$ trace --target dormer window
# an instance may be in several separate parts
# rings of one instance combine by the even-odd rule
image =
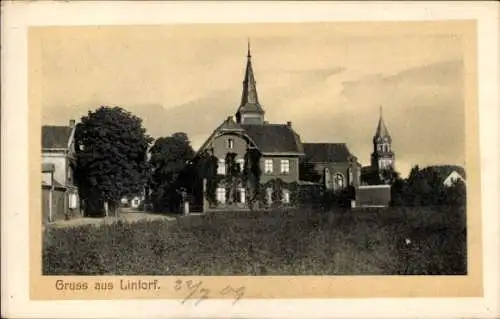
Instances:
[[[233,149],[234,145],[234,140],[230,138],[227,140],[227,148],[229,149]]]

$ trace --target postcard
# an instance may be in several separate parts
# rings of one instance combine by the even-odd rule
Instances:
[[[7,66],[6,106],[2,123],[7,175],[2,178],[2,220],[10,241],[1,241],[8,260],[7,317],[100,316],[121,317],[231,316],[308,317],[430,316],[491,317],[498,315],[498,275],[491,270],[498,264],[498,216],[493,216],[498,209],[498,135],[495,114],[498,110],[498,27],[495,3],[375,3],[368,4],[260,2],[144,2],[7,3],[8,46],[1,64]],[[26,282],[22,295],[11,274]],[[13,51],[20,54],[16,73]]]

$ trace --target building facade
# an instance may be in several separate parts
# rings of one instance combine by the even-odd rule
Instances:
[[[258,151],[260,155],[260,185],[267,185],[273,181],[280,180],[285,186],[280,188],[278,197],[282,204],[290,204],[291,192],[286,185],[295,183],[300,184],[299,175],[299,169],[301,160],[309,156],[316,169],[323,177],[321,181],[328,189],[340,189],[350,185],[357,186],[360,182],[361,167],[358,162],[356,157],[351,154],[345,144],[323,143],[324,144],[302,143],[300,136],[294,129],[290,120],[284,124],[277,124],[269,123],[265,118],[265,111],[260,102],[258,96],[251,55],[249,46],[248,51],[241,100],[234,117],[229,116],[216,128],[202,146],[198,152],[207,151],[218,159],[217,175],[224,177],[228,174],[226,158],[229,152],[233,154],[242,172],[245,165],[245,154],[251,149]],[[216,189],[216,199],[219,204],[224,205],[227,201],[229,189],[222,181]],[[237,204],[243,207],[247,205],[248,197],[244,186],[241,182],[238,188]],[[270,205],[276,197],[275,191],[272,187],[265,186],[265,201]]]
[[[48,222],[60,219],[66,219],[80,216],[79,208],[78,191],[74,181],[75,153],[74,137],[76,126],[74,120],[71,120],[68,126],[42,126],[42,203],[44,221]]]
[[[321,177],[320,182],[329,190],[340,190],[348,186],[357,188],[361,182],[361,166],[356,157],[349,150],[345,143],[303,143],[306,160],[314,165],[315,169]]]

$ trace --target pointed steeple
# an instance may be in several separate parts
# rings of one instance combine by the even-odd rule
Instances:
[[[247,58],[247,62],[246,67],[243,84],[243,88],[242,92],[241,103],[238,110],[236,115],[238,122],[243,122],[242,118],[244,114],[250,114],[262,116],[258,120],[263,123],[263,117],[264,111],[261,106],[259,102],[256,87],[256,83],[255,79],[252,65],[250,45],[250,41],[248,40]]]
[[[374,136],[374,141],[378,141],[380,139],[387,138],[390,140],[391,138],[384,121],[383,119],[382,106],[380,106],[379,113],[379,119],[375,135]]]
[[[261,108],[258,101],[258,97],[256,89],[256,83],[253,70],[251,58],[250,41],[248,41],[247,63],[246,68],[245,75],[243,83],[243,90],[242,95],[241,106],[248,104],[254,104],[256,107]]]

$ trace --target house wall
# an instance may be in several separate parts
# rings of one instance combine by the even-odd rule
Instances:
[[[242,137],[235,134],[224,134],[213,139],[212,144],[214,151],[214,155],[220,160],[225,160],[226,154],[230,152],[236,153],[237,155],[236,159],[243,159],[247,149],[247,141]],[[228,143],[227,145],[229,139],[233,140],[233,148],[228,148]]]
[[[279,178],[288,183],[298,181],[299,179],[299,161],[297,156],[262,156],[260,163],[262,173],[261,176],[261,182],[265,183],[270,180]],[[225,160],[226,155],[229,151],[237,154],[236,160],[237,159],[243,160],[247,150],[247,141],[242,137],[235,134],[224,134],[224,135],[217,137],[211,142],[214,150],[214,154],[220,161]],[[281,159],[285,160],[285,159],[289,160],[289,174],[281,174]],[[268,174],[265,173],[265,160],[269,159],[273,160],[273,172]],[[233,148],[228,148],[228,140],[233,139]]]
[[[43,172],[42,175],[42,182],[46,184],[47,185],[52,185],[52,173],[50,172]]]
[[[299,161],[298,157],[288,156],[263,156],[260,161],[261,171],[261,183],[265,183],[271,180],[279,178],[280,179],[287,183],[295,182],[299,180]],[[289,173],[283,174],[281,172],[281,160],[289,160]],[[265,173],[265,160],[273,160],[273,169],[272,173]]]
[[[356,191],[356,207],[383,206],[389,206],[391,199],[391,187],[388,185],[373,185],[371,186],[360,186]]]
[[[51,153],[45,152],[42,156],[42,164],[54,164],[55,168],[54,173],[54,179],[63,185],[66,185],[67,175],[67,170],[68,162],[64,152]]]
[[[50,199],[49,200],[50,192],[49,187],[42,187],[42,223],[46,223],[49,221]]]
[[[464,181],[463,177],[458,173],[459,172],[454,171],[444,180],[443,184],[448,187],[452,186],[455,182],[459,180]]]
[[[330,175],[329,180],[332,184],[334,180],[333,178],[335,174],[340,173],[344,178],[344,185],[351,185],[357,188],[360,184],[360,179],[361,169],[358,165],[347,162],[339,163],[335,163],[332,162],[328,163],[315,163],[315,169],[321,176],[321,183],[325,183],[325,169],[328,168]],[[350,179],[349,168],[353,169],[352,170],[352,180]]]
[[[52,221],[61,220],[65,219],[66,206],[65,202],[66,192],[61,189],[54,189],[52,192]],[[49,222],[50,212],[50,187],[42,187],[42,211],[43,223]]]

